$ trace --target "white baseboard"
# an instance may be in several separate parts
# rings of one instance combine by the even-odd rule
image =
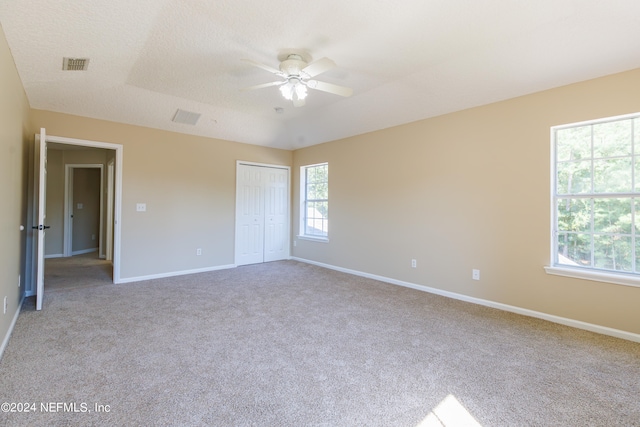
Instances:
[[[0,360],[2,357],[5,349],[8,344],[9,340],[11,336],[15,325],[19,316],[23,302],[24,302],[24,295],[21,299],[11,323],[7,332],[4,338],[0,347]]]
[[[228,265],[224,265],[190,270],[186,270],[142,276],[132,277],[126,278],[122,278],[114,283],[117,284],[130,283],[135,282],[162,278],[178,276],[199,273],[228,269],[238,267],[234,264],[230,264]]]
[[[96,248],[93,248],[76,251],[72,251],[72,256],[74,255],[78,255],[85,254],[98,251],[98,250],[97,246]]]
[[[56,258],[60,258],[64,257],[64,254],[49,254],[44,256],[45,259]]]
[[[640,334],[625,331],[562,317],[519,307],[478,298],[417,284],[349,269],[309,260],[303,258],[291,257],[292,260],[306,263],[342,272],[414,289],[455,299],[519,314],[589,331],[640,343]]]

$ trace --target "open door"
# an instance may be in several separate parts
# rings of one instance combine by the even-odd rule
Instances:
[[[46,132],[45,128],[41,128],[39,138],[37,135],[35,140],[36,148],[35,152],[39,153],[36,164],[38,188],[38,196],[37,200],[38,206],[37,225],[32,227],[37,230],[37,247],[36,251],[37,255],[36,264],[36,310],[41,310],[42,308],[44,293],[44,253],[45,231],[50,227],[45,225],[46,215],[46,193],[47,153]]]

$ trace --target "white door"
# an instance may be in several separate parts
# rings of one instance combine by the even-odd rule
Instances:
[[[288,258],[289,251],[288,242],[289,219],[288,174],[288,169],[242,164],[238,163],[237,168],[236,195],[236,246],[235,261],[236,265],[252,264]]]
[[[264,206],[263,177],[261,168],[252,167],[245,165],[238,165],[237,169],[236,220],[236,265],[243,265],[263,262],[264,232]]]
[[[289,228],[288,221],[288,171],[284,169],[268,168],[264,168],[264,174],[266,175],[265,186],[265,234],[264,261],[266,262],[284,259],[288,258],[288,232]]]
[[[45,231],[49,227],[45,225],[46,215],[46,190],[47,158],[46,130],[41,128],[39,137],[35,138],[36,148],[35,152],[38,153],[37,163],[38,179],[38,198],[37,202],[38,206],[37,225],[33,227],[37,232],[36,286],[36,309],[41,311],[42,307],[44,294],[44,253]]]

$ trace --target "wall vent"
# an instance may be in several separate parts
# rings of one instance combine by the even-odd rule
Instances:
[[[75,58],[63,57],[63,65],[62,70],[82,71],[87,70],[89,61],[89,58]]]
[[[173,122],[192,125],[195,125],[199,119],[202,114],[198,113],[177,109],[177,110],[172,120]]]

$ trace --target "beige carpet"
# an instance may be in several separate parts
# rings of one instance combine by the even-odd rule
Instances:
[[[86,254],[78,255],[70,257],[66,257],[45,259],[45,294],[50,291],[91,286],[96,286],[112,284],[112,266],[111,261],[107,261],[99,258],[98,251]]]
[[[83,287],[47,293],[44,312],[34,312],[32,300],[26,301],[0,365],[0,402],[36,403],[35,413],[0,413],[0,425],[47,426],[411,426],[640,426],[640,344],[629,342],[291,261],[242,267],[235,269],[121,285]],[[96,404],[110,412],[95,412]]]

